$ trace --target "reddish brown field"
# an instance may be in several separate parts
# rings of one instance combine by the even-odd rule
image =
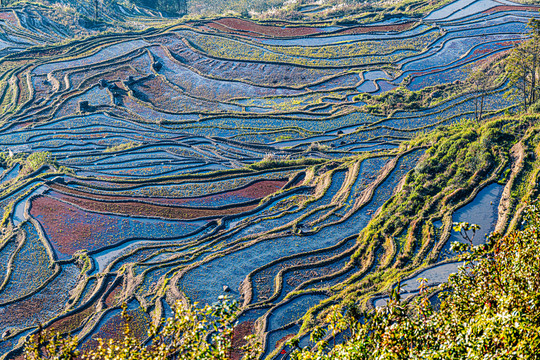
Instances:
[[[122,283],[115,286],[115,287],[109,294],[106,298],[105,300],[105,304],[109,307],[110,307],[114,306],[116,301],[117,301],[117,296],[120,295],[123,289]]]
[[[477,62],[478,66],[483,66],[487,64],[491,64],[496,62],[501,59],[507,56],[511,50],[511,49],[505,51],[491,55]]]
[[[4,12],[0,12],[0,19],[4,20],[8,23],[15,26],[18,26],[18,20],[16,16],[10,11],[6,11]]]
[[[258,204],[233,206],[225,209],[195,208],[172,206],[166,206],[130,201],[110,202],[106,202],[81,198],[53,192],[49,196],[76,205],[86,210],[94,212],[109,213],[127,216],[156,217],[179,220],[191,220],[206,217],[217,217],[238,214],[255,208]]]
[[[32,201],[31,214],[42,226],[59,260],[70,258],[77,251],[83,249],[90,251],[95,251],[105,247],[113,245],[125,239],[136,238],[171,238],[188,234],[201,228],[207,221],[202,221],[195,223],[184,221],[149,220],[138,218],[116,216],[85,211],[71,204],[63,202],[43,194]]]
[[[341,35],[355,34],[359,34],[373,32],[385,32],[392,31],[399,32],[407,30],[417,23],[415,22],[407,22],[407,23],[391,25],[366,26],[361,26],[348,29],[335,33]]]
[[[233,18],[223,18],[207,24],[206,25],[215,29],[228,32],[245,32],[272,37],[293,37],[317,34],[321,33],[321,30],[313,27],[282,27],[270,25],[261,25],[250,21]]]
[[[285,336],[276,342],[275,347],[275,348],[279,348],[284,343],[295,336],[297,334],[290,334]]]
[[[108,224],[102,221],[96,221],[92,215],[81,211],[59,201],[55,201],[51,198],[40,196],[32,202],[31,215],[37,219],[41,223],[49,237],[55,249],[62,254],[68,255],[72,255],[78,250],[82,248],[88,248],[88,244],[93,242],[93,235],[103,233],[107,231]]]
[[[244,321],[235,327],[233,332],[232,345],[231,360],[240,360],[243,355],[241,348],[246,344],[245,337],[253,334],[255,330],[254,325],[254,321]]]
[[[540,7],[538,6],[526,6],[500,5],[502,6],[497,6],[487,10],[482,13],[488,14],[496,12],[509,11],[534,11],[540,9]]]
[[[71,315],[65,318],[56,321],[47,328],[52,332],[67,333],[71,332],[79,327],[82,323],[82,321],[95,312],[95,306],[90,306],[84,310]]]
[[[234,206],[225,209],[193,208],[173,206],[163,206],[144,203],[124,201],[126,202],[104,202],[85,199],[64,195],[54,192],[51,196],[78,206],[86,210],[97,212],[110,213],[129,216],[156,217],[179,220],[190,220],[207,217],[217,217],[238,214],[255,208],[258,204]]]
[[[235,198],[243,202],[260,199],[272,194],[281,189],[287,182],[286,180],[261,180],[243,188],[226,192],[194,198],[168,198],[146,197],[111,196],[88,193],[65,186],[57,184],[51,184],[50,187],[55,190],[77,197],[85,197],[97,200],[110,201],[131,201],[136,200],[151,204],[194,206],[194,201],[198,205],[204,204],[211,207],[216,201],[231,198]]]

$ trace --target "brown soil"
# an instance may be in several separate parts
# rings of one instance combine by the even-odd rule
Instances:
[[[253,334],[255,330],[254,325],[254,321],[245,321],[236,326],[233,333],[232,344],[231,360],[241,360],[243,353],[241,349],[246,343],[245,337]]]
[[[511,202],[511,191],[514,181],[514,180],[523,167],[523,162],[525,153],[523,143],[518,141],[510,150],[511,164],[511,173],[508,181],[503,191],[499,205],[498,210],[498,220],[495,228],[495,232],[500,232],[504,230],[507,225]]]
[[[125,201],[117,202],[104,202],[86,199],[55,193],[54,197],[61,200],[78,206],[86,210],[94,212],[107,213],[128,216],[157,217],[168,219],[185,220],[190,220],[209,217],[218,217],[237,214],[245,212],[254,209],[259,204],[245,205],[241,204],[223,209],[199,208],[193,208],[174,206],[167,206]]]
[[[233,18],[222,18],[206,25],[208,26],[222,31],[231,32],[245,32],[272,37],[290,37],[303,36],[321,33],[319,29],[312,27],[281,27],[269,25],[263,25],[245,20]]]

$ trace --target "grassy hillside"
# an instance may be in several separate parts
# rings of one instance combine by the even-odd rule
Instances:
[[[419,137],[403,145],[405,149],[426,148],[425,154],[413,171],[408,174],[393,197],[386,202],[359,237],[360,246],[350,265],[363,270],[347,283],[333,288],[335,295],[326,304],[338,301],[344,304],[354,300],[364,307],[369,307],[368,300],[378,294],[386,293],[401,278],[411,275],[413,270],[435,263],[452,231],[452,213],[473,200],[480,190],[491,184],[498,182],[505,184],[506,199],[499,209],[499,220],[496,230],[515,229],[520,222],[525,204],[538,197],[537,178],[540,169],[537,152],[540,142],[540,116],[533,114],[514,117],[508,116],[482,122],[466,121],[447,127],[441,127],[431,133]],[[312,320],[306,319],[305,324],[308,328],[315,323],[313,318],[324,319],[324,305],[311,311]],[[443,223],[437,227],[433,224],[438,221]]]

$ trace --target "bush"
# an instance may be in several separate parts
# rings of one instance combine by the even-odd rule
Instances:
[[[34,171],[38,169],[43,165],[50,164],[54,162],[51,156],[51,153],[47,152],[37,152],[30,154],[27,158],[26,163],[31,170]]]
[[[540,101],[538,101],[533,104],[532,104],[530,108],[530,112],[536,113],[540,113]]]
[[[226,297],[220,297],[217,303],[200,308],[195,304],[184,305],[181,301],[176,304],[174,317],[167,319],[154,326],[149,326],[148,334],[150,346],[146,346],[143,341],[133,336],[129,326],[129,317],[126,304],[124,305],[122,315],[126,321],[124,336],[119,340],[111,339],[107,341],[100,339],[98,347],[82,354],[77,349],[79,340],[75,337],[62,338],[57,334],[49,336],[41,330],[37,335],[31,337],[25,348],[25,358],[29,360],[61,359],[66,360],[76,359],[125,360],[167,360],[171,359],[180,360],[224,360],[230,358],[232,350],[233,320],[238,309],[238,303]],[[244,348],[245,354],[244,359],[253,359],[260,354],[260,346],[249,341]]]
[[[429,292],[423,279],[420,285],[420,296],[408,304],[401,302],[399,295],[399,284],[393,291],[388,305],[362,314],[363,322],[354,321],[350,328],[351,336],[349,340],[329,351],[325,347],[326,343],[320,341],[315,349],[295,349],[291,358],[299,360],[316,359],[320,360],[373,359],[540,359],[540,246],[540,210],[535,206],[530,206],[527,211],[524,230],[513,232],[504,237],[493,235],[486,244],[474,247],[469,243],[453,243],[453,251],[461,252],[465,265],[442,286],[440,310],[435,312],[429,300]],[[477,229],[465,222],[454,228],[463,233]],[[333,309],[338,313],[343,313],[343,309]],[[323,338],[317,333],[316,339]]]

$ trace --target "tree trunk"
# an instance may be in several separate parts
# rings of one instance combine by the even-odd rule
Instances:
[[[526,83],[525,74],[523,77],[522,83],[523,101],[523,105],[526,111],[527,107],[528,109],[527,102],[527,96]]]
[[[475,109],[475,116],[476,120],[479,120],[478,115],[478,104],[479,100],[477,96],[474,101]]]
[[[536,82],[536,76],[535,72],[537,59],[536,60],[537,56],[535,53],[533,56],[533,61],[531,65],[532,65],[531,72],[531,106],[536,100],[535,96]]]
[[[482,94],[480,103],[480,107],[479,116],[478,120],[481,120],[483,115],[483,113],[484,101],[486,92],[484,91]]]
[[[537,84],[536,77],[536,69],[538,60],[537,47],[536,43],[534,38],[533,37],[532,51],[531,72],[530,70],[531,76],[531,105],[535,103],[536,101],[536,88]]]

